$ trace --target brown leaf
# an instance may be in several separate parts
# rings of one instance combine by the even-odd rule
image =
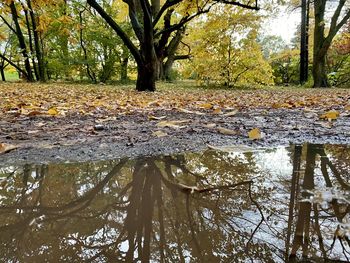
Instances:
[[[30,112],[26,115],[29,116],[33,116],[42,115],[43,113],[37,110],[35,110]]]
[[[12,145],[10,144],[0,143],[0,154],[3,154],[11,151],[18,148],[18,146]]]
[[[213,114],[222,114],[222,110],[219,108],[217,108],[213,110]]]

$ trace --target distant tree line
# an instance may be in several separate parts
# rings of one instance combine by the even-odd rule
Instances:
[[[1,0],[0,5],[0,71],[2,81],[6,80],[6,71],[16,71],[22,79],[29,81],[63,80],[68,81],[89,81],[95,83],[103,83],[113,80],[125,82],[136,78],[136,89],[154,91],[158,80],[171,80],[177,77],[196,79],[201,84],[225,85],[229,87],[240,85],[261,85],[305,83],[309,72],[312,72],[315,87],[325,87],[331,85],[345,85],[349,80],[345,74],[349,69],[349,20],[350,14],[349,3],[344,0],[336,1],[318,0],[311,2],[307,0],[270,1],[256,0],[200,0],[196,1],[176,0],[117,0],[113,1],[101,0]],[[262,36],[263,22],[267,15],[256,11],[262,8],[269,14],[279,5],[287,3],[302,8],[301,26],[292,48],[276,37]],[[325,14],[332,11],[329,24]]]

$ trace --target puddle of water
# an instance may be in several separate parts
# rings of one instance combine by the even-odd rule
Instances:
[[[284,147],[255,151],[225,151],[210,150],[200,153],[188,153],[180,155],[74,164],[70,163],[0,167],[0,262],[83,262],[258,262],[275,262],[298,261],[303,257],[315,262],[325,259],[347,262],[350,257],[350,195],[350,148],[346,146],[310,145]]]

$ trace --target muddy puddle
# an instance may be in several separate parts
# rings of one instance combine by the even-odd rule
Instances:
[[[303,260],[307,262],[348,262],[350,257],[350,146],[306,144],[255,150],[242,147],[229,147],[179,155],[80,163],[68,163],[37,165],[0,166],[0,262],[297,262]]]

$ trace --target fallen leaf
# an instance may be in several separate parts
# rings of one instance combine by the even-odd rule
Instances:
[[[59,113],[57,109],[53,107],[54,108],[50,108],[47,112],[49,115],[54,116],[58,115]]]
[[[18,148],[18,146],[12,145],[10,144],[0,143],[0,154],[3,154],[11,151]]]
[[[237,135],[238,133],[237,131],[221,127],[219,127],[218,130],[219,133],[226,135]]]
[[[350,111],[350,105],[346,105],[344,109],[347,111]]]
[[[158,127],[162,127],[179,128],[183,128],[186,126],[182,126],[179,124],[183,124],[189,122],[189,120],[176,120],[172,121],[162,121],[158,123],[157,124]]]
[[[147,119],[152,120],[161,120],[166,118],[166,116],[161,116],[159,117],[151,115],[147,117],[149,118]]]
[[[228,112],[222,115],[225,116],[227,117],[236,115],[238,112],[238,110],[233,110],[235,111]]]
[[[195,112],[186,109],[180,108],[176,109],[181,112],[186,113],[192,114]]]
[[[185,109],[181,108],[177,108],[178,111],[181,112],[191,114],[201,115],[205,115],[205,113],[197,111],[192,111]]]
[[[30,112],[26,115],[30,116],[33,116],[42,115],[43,113],[37,110],[35,110]]]
[[[222,114],[222,110],[219,108],[217,108],[213,110],[213,114]]]
[[[159,130],[152,133],[154,134],[151,135],[158,137],[158,138],[161,137],[167,136],[168,134],[162,131]]]
[[[201,108],[208,109],[212,109],[213,107],[214,106],[210,103],[202,103],[204,104],[200,104],[199,107]]]
[[[39,130],[30,130],[29,129],[28,134],[36,134],[40,132]]]
[[[329,121],[335,120],[339,117],[340,113],[339,112],[335,110],[333,110],[326,112],[327,113],[321,115],[320,118],[321,119],[325,119]]]
[[[215,128],[216,126],[216,124],[214,123],[208,123],[210,124],[203,125],[203,127],[210,128]]]
[[[256,128],[252,129],[252,130],[248,132],[249,139],[252,140],[257,140],[262,138],[262,136],[261,131],[257,128]]]

